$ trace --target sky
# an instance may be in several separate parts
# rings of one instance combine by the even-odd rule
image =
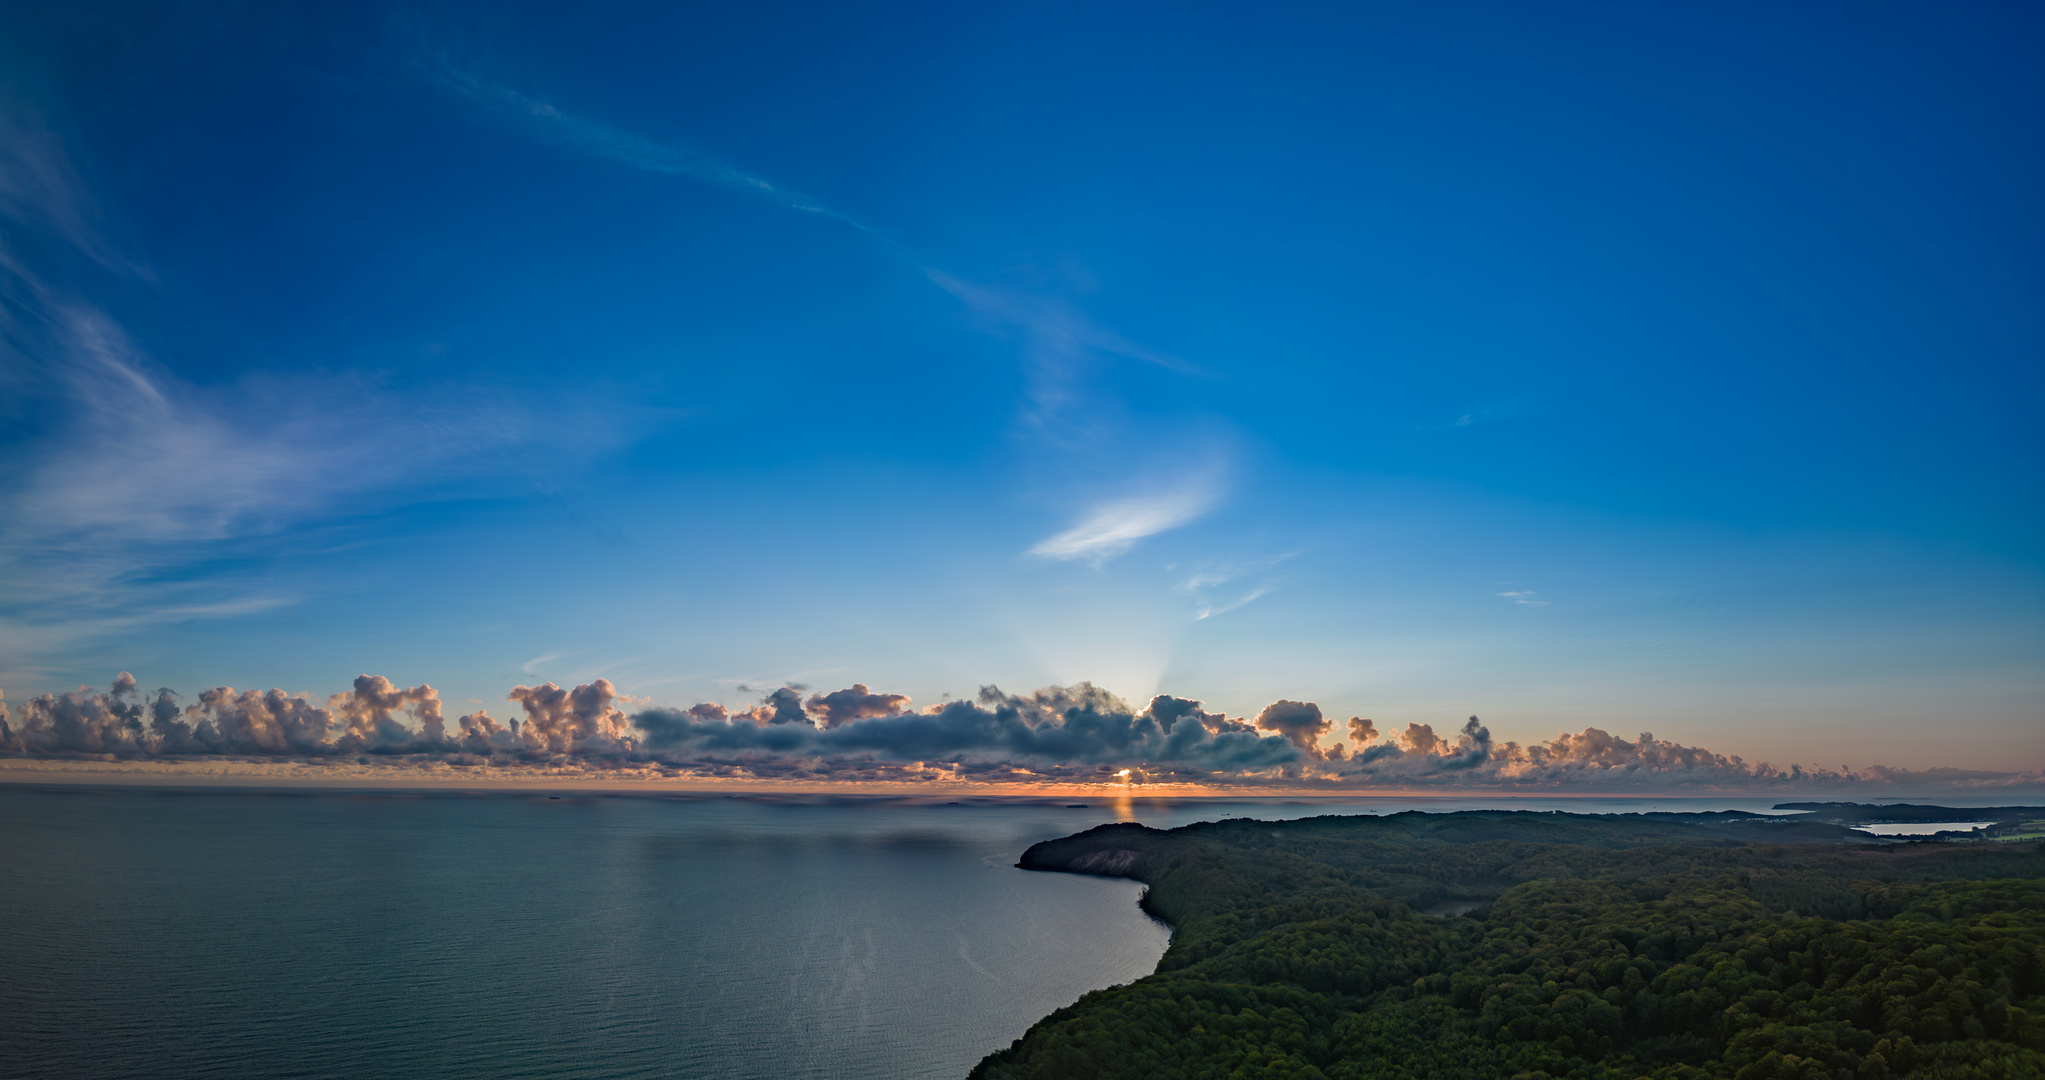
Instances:
[[[469,725],[483,759],[567,723],[563,752],[719,754],[718,762],[944,758],[1144,772],[1179,714],[1210,717],[1186,769],[1339,771],[1331,745],[1389,747],[1442,768],[1596,728],[1643,749],[1667,744],[1787,769],[2045,771],[2045,141],[2045,12],[2030,4],[666,5],[80,3],[0,9],[0,674],[18,754],[224,752],[229,726],[202,691],[283,689],[327,711],[287,754],[422,749],[430,714],[524,715],[525,736]],[[1071,703],[1135,727],[1114,753],[1018,743],[1072,722]],[[131,735],[66,743],[56,693]],[[169,686],[191,738],[119,718]],[[881,729],[948,703],[973,737]],[[572,721],[509,692],[590,687]],[[844,726],[823,695],[857,686],[872,703]]]

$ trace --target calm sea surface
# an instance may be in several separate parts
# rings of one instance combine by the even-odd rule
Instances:
[[[1083,809],[1049,802],[621,796],[37,789],[0,785],[0,1075],[11,1077],[684,1078],[957,1078],[1044,1015],[1088,991],[1148,975],[1170,934],[1137,910],[1137,883],[1013,869],[1028,844],[1120,819],[1167,827],[1199,820],[1495,806],[1583,811],[1766,808],[1765,800],[1383,800],[1365,803],[1092,801]]]

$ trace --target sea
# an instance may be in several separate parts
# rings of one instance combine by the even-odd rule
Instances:
[[[1118,820],[1168,827],[1204,820],[1494,808],[1604,812],[1769,808],[1768,800],[956,798],[632,793],[142,789],[0,785],[0,1076],[49,1078],[718,1078],[722,1080],[953,1080],[1079,995],[1150,974],[1171,934],[1137,908],[1142,886],[1132,881],[1017,870],[1013,864],[1028,845]]]

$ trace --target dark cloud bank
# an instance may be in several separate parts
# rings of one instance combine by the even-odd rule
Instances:
[[[87,688],[0,707],[0,755],[48,759],[277,761],[494,768],[541,767],[556,771],[792,781],[1138,782],[1345,790],[1443,788],[1578,791],[1777,791],[1849,788],[1989,788],[2039,784],[2045,775],[1954,770],[1778,768],[1642,735],[1632,741],[1592,728],[1533,745],[1495,741],[1475,716],[1448,735],[1420,723],[1392,733],[1359,716],[1338,726],[1313,703],[1280,700],[1248,720],[1205,711],[1200,702],[1160,695],[1139,709],[1087,683],[1018,695],[985,686],[976,697],[915,710],[906,696],[873,692],[864,684],[810,696],[785,685],[740,711],[709,702],[688,708],[648,707],[628,715],[607,679],[565,690],[550,683],[510,691],[519,715],[501,721],[480,710],[448,721],[432,686],[402,687],[368,674],[318,706],[307,695],[214,688],[188,702],[167,688],[145,693],[125,671],[104,694]]]

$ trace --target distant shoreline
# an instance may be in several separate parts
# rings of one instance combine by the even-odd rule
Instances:
[[[1029,787],[941,782],[901,783],[804,782],[712,779],[640,780],[585,774],[553,776],[536,772],[508,777],[490,777],[471,770],[405,770],[402,776],[376,775],[386,769],[349,764],[292,766],[281,772],[277,763],[205,762],[101,762],[0,759],[0,786],[268,793],[523,794],[641,797],[793,797],[895,800],[916,803],[965,799],[985,803],[1066,803],[1084,798],[1092,809],[1110,809],[1160,801],[1345,806],[1392,802],[1441,804],[1444,809],[1469,808],[1469,804],[1572,803],[1781,803],[1783,816],[1804,813],[1790,805],[1810,806],[1808,793],[1727,791],[1666,793],[1617,792],[1384,790],[1356,791],[1255,788],[1235,790],[1164,784],[1087,786],[1064,784]],[[1868,805],[1932,798],[1955,808],[2007,805],[2028,797],[2027,791],[1998,790],[1980,794],[1901,795],[1861,800]]]

